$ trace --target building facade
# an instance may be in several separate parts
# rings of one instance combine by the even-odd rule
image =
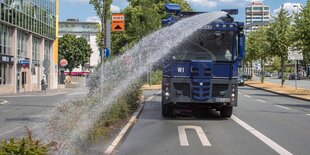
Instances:
[[[40,81],[44,78],[48,85],[48,88],[57,88],[57,64],[54,63],[54,41],[56,37],[56,3],[58,4],[57,0],[0,0],[0,94],[12,93],[28,91],[35,91],[41,89]]]
[[[271,17],[270,16],[270,6],[265,6],[263,2],[251,2],[247,7],[246,5],[245,14],[245,21],[246,25],[248,25],[252,24],[253,26],[250,27],[245,30],[246,33],[250,32],[253,30],[258,29],[256,28],[260,25],[265,25],[265,23],[269,22]]]
[[[94,22],[82,22],[77,19],[68,19],[67,21],[59,22],[59,37],[61,37],[66,34],[69,34],[74,35],[78,37],[82,37],[86,39],[88,43],[91,47],[93,52],[92,52],[89,63],[84,67],[80,66],[79,68],[76,68],[72,71],[73,75],[77,75],[81,74],[81,75],[85,72],[89,72],[93,67],[99,64],[100,60],[99,48],[98,47],[96,41],[96,36],[98,32],[98,24],[100,23]]]

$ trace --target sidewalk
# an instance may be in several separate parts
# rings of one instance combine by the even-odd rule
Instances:
[[[277,83],[267,82],[265,81],[263,85],[260,81],[253,80],[249,80],[251,81],[246,81],[246,83],[244,83],[248,86],[253,87],[260,89],[261,89],[278,94],[291,97],[308,101],[310,101],[310,89],[300,88],[299,87],[296,91],[295,88],[296,87],[284,85],[282,88],[281,85]]]
[[[63,89],[50,89],[46,90],[46,92],[42,90],[38,91],[28,92],[22,92],[11,94],[0,94],[0,97],[14,97],[31,96],[52,96],[64,94],[76,91],[82,88],[65,88]]]

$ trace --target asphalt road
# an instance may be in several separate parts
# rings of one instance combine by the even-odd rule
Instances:
[[[125,155],[187,155],[191,154],[200,155],[260,155],[287,154],[306,155],[310,153],[310,103],[308,102],[281,96],[267,92],[248,87],[241,87],[239,91],[239,103],[238,107],[234,109],[233,117],[229,119],[222,119],[216,111],[201,111],[198,115],[192,116],[178,116],[172,119],[164,119],[161,115],[161,106],[160,102],[161,98],[155,91],[149,91],[145,92],[146,98],[153,96],[146,102],[143,110],[137,122],[133,127],[123,142],[116,151],[116,154]],[[185,133],[182,129],[186,128]]]
[[[46,96],[38,95],[16,96],[7,97],[3,96],[0,97],[0,100],[4,100],[8,102],[0,106],[0,140],[16,137],[21,137],[25,135],[26,131],[25,126],[29,127],[31,129],[35,123],[39,121],[43,121],[49,111],[58,103],[64,100],[78,96],[85,95],[85,92],[80,92],[80,89],[79,92],[74,92],[62,94],[58,94]]]

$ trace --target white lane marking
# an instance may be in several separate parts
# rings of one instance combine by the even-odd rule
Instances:
[[[255,99],[260,102],[266,103],[266,101],[258,99]]]
[[[162,90],[161,90],[156,93],[161,94],[162,94]]]
[[[9,104],[9,102],[5,100],[2,100],[0,103],[0,105]]]
[[[184,126],[178,126],[178,130],[180,143],[181,146],[189,146],[189,144],[186,133],[185,129],[194,129],[196,132],[203,146],[211,146],[211,144],[207,137],[200,126],[196,126],[186,125]]]
[[[144,101],[151,101],[154,97],[155,96],[151,96],[149,97]]]
[[[278,105],[274,105],[276,106],[287,110],[291,110],[289,108],[282,106]]]
[[[19,129],[23,127],[24,126],[18,126],[8,131],[1,133],[0,132],[0,136],[1,136],[14,132]]]
[[[273,141],[269,138],[258,131],[257,130],[246,123],[244,122],[234,115],[231,118],[237,123],[245,129],[251,133],[275,151],[281,155],[293,155],[292,153],[285,149],[275,142]]]
[[[248,95],[244,95],[245,97],[250,98],[252,97]]]
[[[305,114],[309,116],[310,116],[310,114]]]

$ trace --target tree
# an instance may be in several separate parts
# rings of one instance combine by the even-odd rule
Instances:
[[[270,26],[267,32],[267,38],[268,42],[273,46],[270,46],[270,51],[273,56],[277,56],[280,58],[281,70],[281,71],[282,78],[281,83],[282,88],[285,80],[284,71],[285,71],[284,64],[286,63],[288,55],[288,48],[291,44],[291,40],[289,39],[292,35],[291,32],[291,18],[286,10],[285,11],[282,5],[277,17],[274,17],[274,22],[270,24]]]
[[[294,35],[293,33],[292,38],[294,42],[295,47],[296,47],[301,50],[302,50],[304,58],[303,62],[305,66],[306,65],[310,63],[310,21],[310,1],[307,1],[307,5],[303,8],[302,7],[302,11],[295,17],[294,22],[295,20],[295,25],[293,25]]]
[[[256,30],[251,32],[248,36],[246,44],[246,52],[247,50],[246,60],[247,60],[251,63],[256,60],[260,60],[261,68],[261,81],[263,84],[264,80],[264,67],[265,63],[270,55],[270,53],[269,48],[270,50],[270,45],[268,41],[267,40],[267,36],[266,38],[268,28],[266,27],[261,27]]]
[[[125,19],[126,23],[125,22],[126,32],[117,32],[112,34],[112,45],[113,55],[119,54],[125,51],[127,46],[130,47],[132,46],[143,37],[148,34],[152,32],[161,28],[161,20],[166,14],[163,9],[166,2],[180,4],[183,11],[192,11],[190,5],[184,0],[127,0],[130,4],[122,11],[125,15]],[[94,7],[99,17],[102,17],[102,11],[103,6],[101,0],[90,0],[90,2]],[[100,37],[97,42],[98,44],[102,39],[105,34],[100,34]],[[110,6],[112,0],[108,0],[106,6]],[[105,16],[110,16],[109,13],[106,13]]]
[[[60,38],[59,39],[59,56],[61,59],[64,58],[68,61],[68,65],[65,68],[69,70],[69,71],[71,75],[72,70],[77,67],[81,65],[83,66],[87,63],[89,62],[92,51],[91,47],[90,46],[85,38],[78,37],[78,39],[75,35],[71,35],[67,34]]]

